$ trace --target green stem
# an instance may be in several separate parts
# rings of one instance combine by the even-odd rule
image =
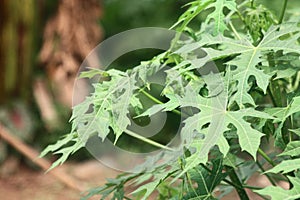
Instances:
[[[233,182],[240,187],[235,187],[236,190],[240,198],[240,199],[245,200],[250,200],[244,188],[244,186],[240,180],[234,169],[232,167],[228,167],[226,166],[225,168],[228,173],[229,176],[232,182]]]
[[[241,40],[241,38],[234,26],[230,20],[229,24],[232,30],[238,39]]]
[[[222,181],[236,188],[243,188],[241,187],[238,185],[237,185],[234,183],[226,179],[222,180]],[[201,163],[200,165],[206,170],[210,173],[212,173],[212,169],[211,171],[208,167]]]
[[[245,198],[245,200],[249,199],[247,195],[244,189],[245,187],[245,185],[242,185],[239,181],[240,185],[239,183],[238,185],[225,179],[223,181],[236,188],[237,191],[241,198],[241,195],[246,197],[247,196],[247,198]],[[275,166],[275,164],[272,160],[263,150],[259,148],[258,151],[259,154],[273,166]],[[139,91],[141,92],[150,99],[154,102],[159,104],[163,104],[163,102],[162,102],[153,96],[142,89]],[[236,178],[239,180],[237,175],[234,170],[235,169],[231,169],[233,170],[233,174],[229,175],[232,180],[232,178]],[[172,110],[172,112],[177,113],[175,114],[181,115],[181,112],[177,110]],[[204,168],[210,172],[212,171],[204,165],[202,165]],[[234,183],[236,181],[235,179]],[[248,187],[253,187],[251,186],[250,186]],[[152,139],[151,141],[153,142]],[[161,145],[160,143],[159,145]]]
[[[244,186],[246,185],[239,184],[241,185],[234,184],[236,183],[231,182],[228,180],[224,179],[223,181],[232,186],[235,187],[239,194],[244,195],[246,194],[247,198],[248,197],[246,193],[243,192],[245,187]],[[154,102],[159,104],[163,104],[163,102],[162,102],[153,96],[142,89],[139,91],[141,92],[150,99]],[[259,148],[258,151],[259,154],[264,158],[273,166],[275,166],[275,164],[263,150]],[[234,177],[238,178],[238,177],[233,169],[233,173],[230,178],[234,178]],[[181,112],[177,110],[175,110],[171,111],[179,115],[181,114]],[[204,165],[202,163],[202,165],[207,171],[211,172],[211,170]],[[251,187],[253,186],[248,186]]]
[[[259,154],[270,164],[274,167],[277,165],[273,162],[273,161],[263,150],[259,148],[258,151]],[[284,175],[286,177],[286,181],[287,181],[291,184],[288,178]]]
[[[147,92],[143,90],[145,89],[141,89],[140,92],[141,92],[151,100],[156,103],[159,104],[163,104],[163,102],[159,100]]]
[[[230,181],[226,179],[223,180],[221,180],[229,185],[233,186],[235,188],[239,188],[237,189],[242,190],[243,188],[256,189],[254,190],[262,189],[261,187],[257,187],[243,184],[244,185],[238,185],[233,182]],[[210,173],[212,173],[212,172],[208,167],[203,164],[201,164],[202,167]]]
[[[281,87],[277,81],[273,80],[272,82],[271,80],[268,88],[268,92],[275,107],[282,107],[287,106],[286,92],[285,90],[281,90]],[[288,131],[290,127],[290,118],[288,118],[284,124],[284,125],[282,129],[282,138],[285,145],[289,142],[291,137],[289,131]],[[275,57],[274,53],[270,53],[267,55],[269,66],[271,66],[272,67],[278,65],[278,63],[275,63],[274,58]],[[275,56],[282,56],[282,52],[277,52],[280,54]]]
[[[270,157],[260,148],[259,147],[258,152],[269,164],[270,164],[274,167],[275,165],[276,167],[276,165]]]
[[[245,185],[242,185],[244,189],[245,188],[253,190],[259,190],[264,188],[260,187],[247,185],[243,184]]]
[[[263,174],[265,175],[273,186],[276,186],[276,184],[268,173]],[[262,172],[266,172],[265,171],[263,167],[259,162],[258,160],[256,163],[259,168],[260,168]]]
[[[284,0],[283,6],[281,12],[279,19],[278,24],[281,24],[283,21],[284,16],[286,9],[288,0]]]
[[[254,0],[251,0],[251,8],[254,8]]]
[[[142,89],[139,91],[142,93],[149,98],[149,99],[158,104],[164,104],[164,103],[153,96],[147,92]],[[174,110],[170,111],[178,115],[181,115],[181,112],[175,109]]]
[[[163,145],[152,140],[142,136],[129,130],[125,130],[124,132],[128,135],[129,135],[135,138],[145,142],[151,145],[167,150],[172,151],[173,151],[175,150],[171,148]]]

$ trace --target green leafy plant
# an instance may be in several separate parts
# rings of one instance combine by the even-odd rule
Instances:
[[[265,199],[298,199],[300,188],[300,141],[300,89],[299,85],[300,75],[299,71],[300,67],[300,23],[296,16],[287,12],[287,0],[282,1],[281,13],[278,18],[265,6],[253,0],[246,1],[224,0],[196,0],[189,3],[187,9],[172,28],[179,32],[173,42],[171,49],[125,72],[113,69],[105,71],[92,69],[81,74],[81,78],[89,78],[99,75],[105,78],[94,85],[95,91],[80,104],[74,107],[71,119],[73,127],[70,133],[56,143],[47,147],[42,153],[42,157],[50,152],[62,155],[51,167],[62,164],[72,154],[84,146],[90,137],[96,135],[103,140],[112,132],[115,146],[123,134],[128,135],[156,147],[172,152],[172,148],[151,139],[142,136],[127,129],[130,124],[130,116],[140,117],[153,115],[161,111],[174,113],[178,115],[186,115],[180,134],[183,144],[181,154],[176,153],[172,161],[150,170],[134,174],[125,173],[114,179],[109,179],[105,186],[93,189],[83,200],[100,193],[103,199],[110,197],[114,199],[148,199],[151,194],[158,194],[156,199],[215,199],[220,198],[235,189],[241,199],[249,199],[246,189],[251,190]],[[149,78],[166,66],[171,67],[166,70],[165,86],[161,94],[166,101],[159,100],[150,94],[151,86]],[[270,186],[263,188],[247,184],[256,171],[270,180]],[[219,71],[200,75],[197,70],[213,60],[216,64]],[[139,97],[141,93],[156,104],[146,110]],[[277,185],[280,180],[289,183],[289,189],[284,189]],[[125,189],[128,184],[138,189],[128,195]],[[192,108],[198,111],[188,115],[183,112],[183,108]],[[180,33],[187,33],[191,39],[180,41]],[[199,29],[192,28],[191,23],[198,23]],[[200,57],[198,49],[202,49],[206,55]],[[212,123],[215,118],[222,119],[216,124]],[[222,103],[216,107],[216,102]]]

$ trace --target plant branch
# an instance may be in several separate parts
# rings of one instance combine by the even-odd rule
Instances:
[[[275,165],[276,167],[276,165],[270,157],[260,148],[259,147],[258,152],[269,164],[270,164],[274,167]]]
[[[47,170],[51,167],[51,163],[47,160],[43,158],[39,158],[39,152],[29,146],[22,141],[12,133],[4,126],[0,123],[0,139],[2,139],[22,154],[29,159],[35,164],[41,168],[46,171]],[[67,174],[60,168],[56,168],[56,169],[49,171],[48,172],[58,180],[60,181],[70,188],[81,192],[85,190],[85,188],[76,180],[72,177]]]
[[[159,104],[164,104],[164,103],[150,94],[143,89],[141,89],[140,92],[141,92],[151,100],[156,103]],[[181,115],[181,112],[175,109],[170,112],[172,112],[178,115]]]
[[[283,6],[281,12],[279,19],[278,24],[281,24],[283,21],[284,16],[286,9],[288,0],[284,0]]]
[[[233,177],[234,181],[234,182],[232,182],[226,179],[222,180],[226,183],[234,187],[238,191],[239,195],[245,196],[249,199],[244,189],[245,188],[252,188],[253,190],[253,186],[250,186],[244,185],[239,182],[240,184],[233,183],[237,180],[235,180],[236,178],[239,180],[237,175],[234,170],[235,169],[232,169],[233,171],[231,175],[229,175],[232,180]],[[163,104],[163,102],[162,102],[147,92],[142,89],[139,91],[141,92],[150,99],[154,102],[159,104]],[[264,158],[273,166],[275,166],[275,164],[263,150],[259,148],[258,151],[259,154]],[[205,169],[211,173],[212,171],[208,168],[205,165],[201,164]],[[179,115],[181,114],[181,112],[177,110],[175,110],[171,111]],[[260,188],[256,188],[254,189],[258,189]],[[247,200],[246,197],[245,200]]]
[[[140,91],[141,92],[151,100],[156,103],[159,104],[163,104],[163,102],[153,96],[147,92],[142,88]]]
[[[171,148],[161,144],[152,140],[142,136],[129,130],[125,130],[124,132],[128,135],[129,135],[135,138],[145,142],[151,145],[152,145],[166,150],[173,151],[175,150]]]
[[[232,182],[233,182],[240,187],[235,187],[236,190],[240,198],[240,199],[245,200],[250,200],[244,188],[244,186],[240,180],[234,169],[232,167],[228,167],[226,166],[225,168],[228,173],[229,176]]]
[[[241,38],[237,31],[232,23],[233,22],[229,22],[229,24],[232,30],[238,39],[241,40]]]
[[[241,189],[245,188],[254,189],[262,189],[261,187],[257,187],[243,184],[244,185],[238,185],[233,182],[230,181],[226,179],[223,180],[221,180],[229,185],[233,186],[235,188]],[[212,173],[212,172],[208,167],[203,164],[201,164],[202,167],[209,172]]]
[[[263,174],[265,175],[273,186],[276,186],[276,184],[269,174],[267,173]],[[259,168],[260,168],[262,172],[266,172],[265,171],[263,167],[259,162],[258,160],[256,163]]]
[[[254,8],[254,0],[251,0],[251,8]]]

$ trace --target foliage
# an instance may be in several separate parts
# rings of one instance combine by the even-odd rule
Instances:
[[[286,0],[278,20],[268,8],[254,1],[214,0],[196,0],[189,3],[189,7],[182,15],[174,26],[180,33],[187,32],[191,38],[181,42],[179,34],[175,39],[171,49],[138,66],[124,72],[112,69],[107,71],[93,70],[81,74],[81,78],[99,75],[106,78],[92,86],[96,89],[84,102],[74,107],[71,120],[73,127],[71,133],[61,140],[45,149],[42,156],[50,152],[63,155],[53,165],[53,167],[63,163],[67,157],[83,146],[91,136],[96,135],[104,140],[112,131],[116,145],[122,135],[127,134],[157,147],[172,150],[171,148],[132,132],[126,128],[130,125],[130,115],[137,117],[150,116],[162,111],[171,112],[185,116],[180,134],[182,142],[180,153],[174,152],[172,161],[153,169],[133,175],[124,175],[108,181],[105,186],[90,191],[89,195],[102,194],[104,199],[109,194],[113,194],[113,199],[130,199],[132,195],[139,199],[147,199],[157,189],[159,199],[215,199],[219,197],[214,191],[218,190],[225,194],[228,189],[236,189],[241,199],[250,199],[244,189],[250,188],[259,195],[269,195],[274,199],[299,199],[299,150],[300,146],[299,139],[300,90],[299,83],[300,25],[292,15],[283,20],[286,9]],[[162,94],[166,99],[163,103],[149,94],[151,86],[150,77],[163,69],[166,75],[165,84]],[[247,180],[256,171],[260,172],[268,178],[273,185],[264,189],[247,185]],[[157,104],[146,110],[138,96],[143,93]],[[200,74],[198,70],[204,68],[211,60],[216,63],[218,70]],[[199,15],[205,17],[198,31],[188,26],[193,21],[197,21]],[[123,188],[125,184],[139,186],[132,194],[127,195]],[[290,190],[285,190],[275,184],[282,178],[290,184]],[[260,147],[263,142],[268,144],[271,153],[267,154]],[[274,167],[266,171],[266,161]],[[204,51],[205,55],[200,56],[200,48]],[[272,174],[281,173],[280,179]],[[279,151],[283,152],[274,157],[274,153]],[[185,109],[197,110],[189,113]],[[244,152],[248,153],[252,158],[246,157]],[[249,170],[249,166],[256,166],[253,170]]]

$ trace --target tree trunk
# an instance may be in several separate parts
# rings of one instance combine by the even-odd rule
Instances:
[[[34,31],[36,15],[36,0],[28,0],[14,1],[4,0],[0,2],[0,103],[7,103],[8,100],[12,99],[21,99],[26,100],[30,97],[31,85],[31,79],[33,59],[34,45],[33,41],[35,32]]]

